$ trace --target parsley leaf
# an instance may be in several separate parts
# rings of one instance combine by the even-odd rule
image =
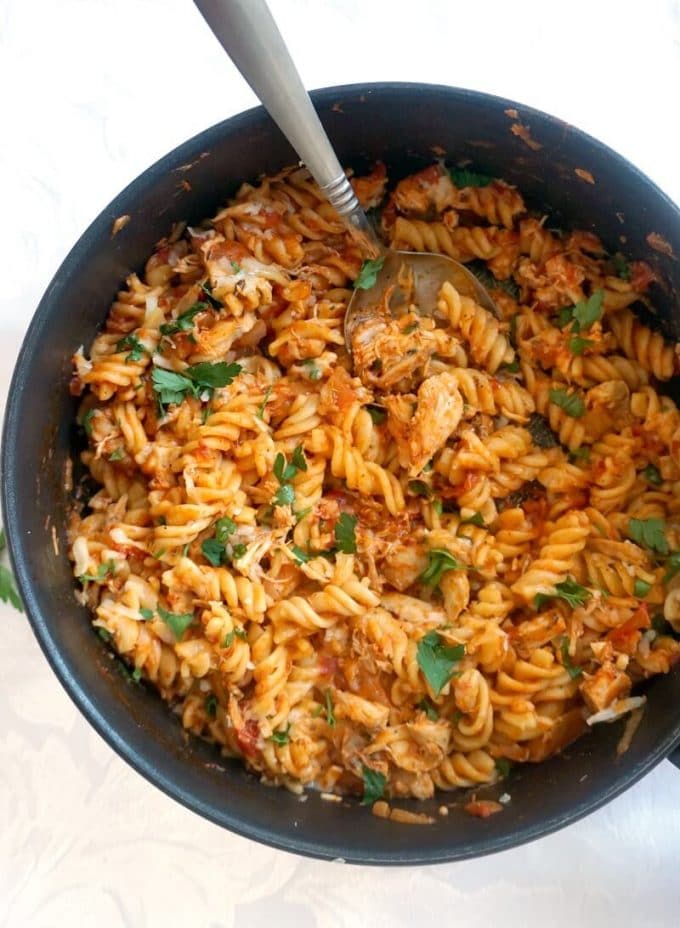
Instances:
[[[563,636],[560,641],[560,651],[564,668],[566,669],[571,679],[575,679],[583,674],[583,668],[572,664],[569,652],[569,637]]]
[[[665,530],[666,526],[664,520],[653,518],[643,520],[631,518],[629,521],[628,530],[629,537],[635,542],[648,548],[662,555],[667,555],[669,552],[668,543],[665,537]]]
[[[194,392],[194,385],[189,378],[181,374],[158,367],[154,367],[152,374],[152,386],[156,393],[161,410],[167,405],[181,403],[186,395]]]
[[[280,506],[293,505],[295,498],[295,491],[291,484],[286,483],[281,485],[273,499],[275,505]]]
[[[118,447],[111,453],[108,459],[111,462],[117,462],[121,460],[125,457],[125,452],[122,447]]]
[[[458,663],[465,655],[465,646],[461,644],[453,646],[446,645],[443,638],[433,629],[418,641],[417,652],[417,663],[434,693],[438,695],[451,678],[456,670]]]
[[[587,301],[582,301],[576,304],[573,308],[573,318],[576,325],[572,330],[576,333],[586,330],[595,322],[601,318],[603,309],[604,290],[598,288]]]
[[[93,407],[88,409],[81,419],[80,424],[89,438],[92,434],[92,418],[95,413],[95,408]]]
[[[670,553],[666,561],[667,572],[663,578],[663,582],[666,583],[676,575],[680,569],[680,551],[675,551]]]
[[[588,463],[590,460],[590,448],[587,446],[581,446],[569,452],[569,459],[574,462],[581,461]]]
[[[297,564],[303,563],[307,563],[311,558],[312,560],[312,555],[304,551],[297,545],[293,545],[291,549],[290,549],[296,560]]]
[[[570,394],[561,389],[551,389],[549,393],[549,400],[557,406],[564,410],[567,415],[574,418],[581,418],[585,413],[585,405],[581,397],[575,393]]]
[[[384,264],[385,258],[380,257],[374,260],[367,260],[363,262],[359,274],[354,282],[354,289],[360,289],[367,290],[373,287],[377,280],[377,276]]]
[[[217,700],[216,695],[212,694],[206,698],[205,703],[205,710],[207,715],[211,718],[215,718],[217,711]]]
[[[222,544],[226,543],[227,539],[237,530],[237,525],[230,517],[222,517],[215,522],[215,538]]]
[[[582,355],[585,349],[595,343],[591,340],[577,335],[571,337],[568,344],[569,349],[572,354],[576,356]]]
[[[387,418],[387,413],[385,409],[379,406],[372,404],[365,406],[372,420],[375,425],[380,425],[384,424]]]
[[[432,507],[436,514],[440,516],[443,514],[443,504],[442,500],[437,498],[437,499],[432,500]]]
[[[655,486],[659,486],[662,484],[663,480],[657,467],[650,463],[641,472],[643,477],[650,483]]]
[[[536,609],[540,609],[551,600],[557,598],[564,600],[567,604],[573,608],[583,605],[587,600],[591,598],[592,594],[588,589],[580,585],[570,577],[563,582],[556,584],[554,593],[537,593],[534,598],[534,605]]]
[[[431,497],[432,493],[431,487],[422,480],[412,480],[408,482],[407,489],[411,494],[429,499]]]
[[[454,570],[467,569],[466,565],[460,562],[445,549],[439,549],[435,548],[428,551],[429,565],[418,578],[420,583],[429,586],[435,587],[439,585],[442,575],[449,570]]]
[[[97,571],[94,575],[86,573],[81,575],[77,578],[81,583],[92,582],[100,582],[106,578],[110,573],[113,577],[115,573],[115,565],[114,561],[110,560],[99,565]]]
[[[192,623],[194,618],[194,613],[187,613],[181,614],[168,611],[159,606],[158,613],[163,622],[171,629],[176,640],[180,640],[188,628]]]
[[[201,285],[201,290],[206,299],[214,309],[219,309],[223,308],[223,303],[213,295],[213,290],[212,285],[208,280]]]
[[[334,714],[334,708],[331,690],[328,688],[324,691],[325,709],[327,724],[331,727],[335,727],[336,721]]]
[[[355,529],[357,522],[357,517],[345,512],[342,512],[334,528],[334,533],[337,550],[348,554],[355,553],[357,549],[355,533]]]
[[[373,770],[365,765],[362,765],[363,783],[363,797],[361,801],[361,805],[372,805],[374,802],[383,797],[386,783],[386,779],[384,775],[378,771]]]
[[[262,402],[258,408],[256,415],[258,419],[262,420],[264,415],[265,408],[270,397],[273,389],[271,384],[266,391]]]
[[[143,343],[133,334],[128,334],[119,340],[116,345],[116,351],[121,352],[130,349],[130,353],[125,357],[125,362],[139,362],[147,351]]]
[[[302,446],[298,445],[294,450],[290,463],[286,463],[286,459],[283,453],[279,452],[275,458],[273,469],[274,474],[282,485],[295,477],[298,472],[307,470],[307,464]]]
[[[470,517],[465,519],[461,519],[460,525],[464,525],[471,524],[482,528],[486,528],[482,513],[476,512]]]
[[[511,771],[512,765],[508,758],[502,757],[495,758],[495,767],[500,777],[504,779],[508,777]]]
[[[246,554],[247,550],[247,545],[243,543],[239,543],[232,546],[232,559],[237,560],[241,558]]]
[[[224,545],[215,538],[204,540],[201,544],[201,550],[204,556],[212,566],[218,567],[227,559],[227,553]]]
[[[437,710],[427,697],[423,697],[416,706],[425,713],[427,718],[432,721],[438,721],[439,715]]]
[[[145,607],[141,607],[139,611],[142,618],[146,621],[151,620],[154,615],[154,611],[150,609]]]
[[[231,647],[234,641],[235,637],[245,640],[248,638],[244,628],[235,627],[228,632],[222,642],[222,647],[226,649]]]
[[[210,307],[209,303],[204,301],[198,301],[178,316],[175,320],[165,323],[160,326],[160,333],[165,336],[169,336],[180,333],[191,331],[194,327],[194,317],[198,314],[209,309]]]
[[[647,596],[653,584],[637,578],[634,584],[633,593],[636,598],[643,599]]]
[[[621,253],[617,253],[612,256],[612,262],[615,272],[620,279],[627,281],[629,281],[631,277],[631,271],[628,263]]]
[[[266,739],[278,745],[284,745],[289,743],[290,739],[290,730],[291,726],[289,723],[285,730],[274,731],[271,736]]]
[[[321,379],[322,375],[322,371],[315,362],[315,360],[310,358],[303,361],[303,365],[307,368],[309,379],[313,381],[317,381]]]
[[[235,362],[228,363],[224,362],[201,362],[187,368],[184,373],[199,388],[211,389],[220,388],[230,385],[242,370],[242,366]]]
[[[518,358],[513,361],[514,362],[502,364],[500,370],[509,373],[518,373],[520,370],[520,364]]]
[[[453,183],[457,188],[474,187],[485,187],[489,185],[493,182],[493,178],[479,173],[473,172],[465,168],[457,169],[449,169],[450,177]]]
[[[297,471],[307,471],[307,464],[302,446],[301,444],[295,447],[291,460],[291,466],[295,467]]]

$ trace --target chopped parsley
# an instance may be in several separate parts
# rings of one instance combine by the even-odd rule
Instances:
[[[139,362],[147,351],[143,343],[133,334],[128,334],[119,340],[116,345],[116,351],[121,352],[130,350],[125,359],[125,362]]]
[[[150,609],[145,607],[141,607],[139,611],[142,618],[146,621],[151,620],[154,615],[154,611]]]
[[[437,498],[438,499],[433,499],[431,504],[433,509],[440,517],[443,513],[443,504],[442,500]]]
[[[276,476],[280,484],[284,484],[294,478],[299,471],[307,471],[307,464],[302,446],[298,445],[294,450],[290,463],[286,463],[286,458],[284,454],[280,452],[276,455],[273,468],[274,475]]]
[[[85,573],[79,576],[78,579],[81,583],[94,582],[101,583],[109,574],[113,576],[115,573],[115,565],[114,561],[110,560],[103,563],[98,566],[96,574],[91,574]]]
[[[429,562],[428,566],[419,577],[419,582],[427,586],[437,587],[441,580],[443,574],[451,570],[463,570],[467,569],[466,565],[460,562],[445,549],[439,549],[435,548],[428,551],[428,556]]]
[[[108,459],[111,462],[116,462],[122,460],[125,456],[125,452],[122,447],[118,447],[111,453]]]
[[[198,398],[207,391],[211,396],[214,389],[230,385],[234,379],[242,370],[242,366],[234,362],[202,362],[186,368],[181,374],[158,367],[154,367],[152,375],[152,384],[162,412],[168,404],[181,403],[188,394]]]
[[[666,583],[676,575],[680,569],[680,551],[675,551],[670,553],[666,561],[665,565],[667,569],[667,572],[662,581]]]
[[[431,488],[428,484],[421,480],[412,480],[408,482],[408,490],[411,494],[428,499],[432,496],[432,492]]]
[[[384,424],[387,418],[387,413],[385,409],[379,406],[372,404],[365,406],[372,420],[375,425],[380,425]]]
[[[574,393],[569,394],[565,390],[559,389],[551,389],[549,393],[549,398],[550,402],[561,408],[567,415],[573,418],[581,418],[585,413],[585,405],[582,398],[578,394]]]
[[[636,598],[643,599],[645,598],[651,589],[652,584],[641,579],[637,578],[634,584],[633,593]]]
[[[518,373],[520,370],[520,364],[518,359],[516,359],[512,362],[501,365],[500,370],[509,373]]]
[[[324,691],[325,711],[327,724],[331,727],[335,727],[336,723],[334,712],[334,707],[331,690],[328,688]]]
[[[244,628],[238,627],[233,627],[225,636],[222,642],[222,647],[226,649],[231,647],[236,637],[242,640],[247,640],[247,634]]]
[[[470,524],[478,527],[485,528],[486,526],[482,514],[478,512],[474,512],[472,516],[461,520],[460,524],[465,525]]]
[[[572,336],[569,341],[568,346],[571,353],[576,356],[582,355],[586,348],[590,347],[594,343],[592,339],[588,339],[577,335],[578,336]]]
[[[663,480],[659,470],[655,465],[650,463],[641,472],[643,477],[654,486],[659,486],[662,484]]]
[[[212,285],[208,280],[201,285],[201,290],[205,298],[214,309],[219,309],[223,308],[223,303],[213,295],[213,290]]]
[[[193,612],[180,614],[168,611],[159,606],[158,611],[159,616],[172,632],[176,640],[180,640],[183,636],[187,629],[192,624],[194,617]]]
[[[583,674],[583,668],[572,664],[569,652],[569,637],[563,636],[560,641],[560,651],[564,668],[566,669],[571,679],[575,679]]]
[[[574,462],[582,461],[587,464],[590,460],[590,448],[587,446],[581,446],[569,452],[569,459]]]
[[[256,415],[258,419],[263,420],[265,408],[268,402],[271,395],[273,388],[271,384],[266,391],[262,402],[258,408]]]
[[[218,567],[237,558],[245,553],[245,546],[229,544],[229,539],[237,529],[236,523],[230,517],[222,517],[215,522],[214,528],[215,532],[214,537],[204,540],[201,544],[201,550],[204,556],[214,567]],[[241,554],[237,553],[237,549],[243,549]]]
[[[308,375],[310,380],[316,381],[320,380],[322,376],[322,372],[316,363],[314,359],[307,359],[303,361],[304,368],[307,368]]]
[[[216,717],[218,701],[215,695],[212,694],[206,698],[205,703],[205,709],[206,713],[209,717],[214,719]]]
[[[92,434],[92,418],[95,413],[95,409],[96,408],[92,407],[85,412],[81,420],[80,424],[89,438]]]
[[[367,260],[362,263],[359,274],[354,282],[354,289],[360,289],[367,290],[373,287],[377,280],[377,276],[384,264],[385,257],[380,257],[374,260]]]
[[[284,745],[290,743],[290,730],[291,726],[289,723],[285,730],[274,731],[271,736],[266,739],[278,745]]]
[[[579,585],[573,578],[568,578],[560,583],[556,584],[554,592],[550,593],[537,593],[534,598],[534,605],[536,609],[540,609],[552,599],[561,599],[573,608],[583,605],[591,598],[592,594],[588,589]]]
[[[423,697],[417,705],[417,708],[424,712],[429,720],[436,721],[439,719],[439,714],[436,708],[427,697]]]
[[[357,552],[357,547],[355,533],[355,529],[357,522],[357,517],[345,512],[342,512],[334,528],[334,533],[337,550],[344,553],[351,554]]]
[[[361,801],[361,805],[372,805],[374,802],[383,797],[386,783],[386,779],[383,774],[368,767],[362,764],[363,784],[363,796]]]
[[[664,556],[669,554],[668,543],[665,536],[665,521],[660,519],[650,518],[645,520],[630,518],[628,528],[628,534],[631,539],[640,545],[644,546]]]
[[[619,278],[626,281],[630,281],[631,275],[630,267],[628,263],[621,253],[617,253],[612,256],[612,262],[615,272]]]
[[[471,171],[465,168],[454,168],[449,170],[449,174],[452,182],[457,188],[476,187],[485,187],[489,185],[493,182],[493,178],[489,176]]]
[[[203,301],[198,301],[182,313],[173,321],[165,323],[160,326],[160,333],[165,336],[171,336],[178,333],[189,332],[194,328],[194,317],[200,313],[209,309],[210,303]]]
[[[273,501],[276,506],[283,506],[290,505],[292,506],[295,500],[295,491],[291,484],[286,483],[281,485],[273,498]]]
[[[495,758],[495,767],[500,777],[504,779],[508,777],[512,768],[512,764],[508,758],[502,757]]]
[[[444,639],[433,629],[420,639],[417,648],[417,662],[424,676],[434,693],[438,695],[455,673],[459,662],[465,656],[465,647],[463,643],[453,646],[446,645]]]

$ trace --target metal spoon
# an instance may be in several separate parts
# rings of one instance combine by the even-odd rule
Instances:
[[[330,203],[344,219],[366,253],[384,259],[375,284],[371,289],[355,289],[345,316],[345,338],[349,353],[353,353],[353,335],[375,316],[385,297],[387,288],[393,286],[405,265],[413,280],[412,302],[416,304],[420,315],[433,315],[437,306],[437,295],[442,284],[448,280],[463,294],[470,297],[499,318],[499,313],[487,291],[473,274],[457,261],[439,254],[406,252],[389,249],[380,241],[365,214],[323,128],[265,0],[195,0],[196,5],[216,37],[307,167]]]

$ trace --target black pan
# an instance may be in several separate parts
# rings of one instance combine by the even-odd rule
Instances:
[[[628,752],[618,758],[615,751],[622,723],[601,726],[554,759],[537,766],[524,765],[500,789],[484,791],[491,797],[507,790],[513,799],[503,812],[482,822],[457,809],[427,828],[401,825],[378,819],[356,802],[328,803],[311,791],[306,803],[287,792],[265,787],[238,764],[223,760],[214,748],[188,736],[152,690],[125,682],[102,641],[93,633],[88,612],[76,603],[64,529],[69,498],[64,482],[65,463],[78,446],[73,426],[74,404],[69,395],[70,358],[76,346],[90,344],[126,274],[142,268],[154,245],[178,219],[195,221],[212,214],[242,182],[296,161],[295,155],[261,107],[256,108],[201,133],[150,168],[103,211],[70,252],[43,297],[24,341],[8,397],[2,456],[4,517],[17,579],[32,626],[49,663],[76,704],[104,739],[140,773],[182,804],[228,829],[270,845],[321,858],[376,864],[434,863],[477,856],[524,843],[581,818],[625,790],[671,752],[680,739],[680,671],[650,681],[645,716]],[[651,262],[665,282],[656,295],[662,329],[680,338],[676,295],[680,288],[680,262],[650,246],[647,236],[654,232],[679,252],[680,211],[650,180],[605,146],[559,120],[499,98],[446,87],[409,84],[376,84],[323,89],[312,96],[342,162],[360,169],[378,158],[387,162],[392,178],[426,165],[443,148],[451,162],[469,158],[477,170],[517,183],[531,207],[550,213],[549,225],[595,229],[609,249]],[[531,148],[510,129],[521,122],[541,148]],[[424,803],[399,803],[436,814],[437,798]],[[112,237],[112,222],[127,214],[130,222]],[[589,171],[594,184],[574,172]]]

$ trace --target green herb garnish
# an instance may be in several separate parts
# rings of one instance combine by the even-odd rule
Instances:
[[[247,634],[244,628],[239,627],[235,627],[227,633],[222,642],[222,647],[226,649],[231,647],[236,637],[240,638],[242,640],[247,640]]]
[[[581,418],[585,413],[585,405],[581,397],[575,393],[570,394],[561,389],[551,389],[549,393],[549,398],[550,402],[561,408],[569,416],[575,418]]]
[[[86,411],[81,420],[80,424],[89,438],[92,434],[92,418],[95,413],[95,408],[93,407]]]
[[[635,542],[648,548],[664,556],[669,553],[668,543],[665,537],[665,530],[666,526],[664,520],[653,518],[643,520],[631,518],[629,521],[628,530],[629,537]]]
[[[317,381],[321,379],[322,375],[322,371],[321,370],[316,363],[314,359],[307,359],[303,361],[303,365],[307,368],[308,372],[309,379],[313,381]]]
[[[571,353],[576,356],[582,355],[586,348],[590,347],[594,343],[592,339],[584,338],[580,336],[572,336],[569,340],[568,346]]]
[[[335,727],[336,723],[334,712],[334,707],[331,690],[328,688],[324,691],[325,711],[327,724],[331,727]]]
[[[482,514],[476,511],[472,516],[461,520],[460,524],[465,525],[470,524],[478,527],[485,528],[486,526]]]
[[[438,695],[455,673],[459,662],[465,656],[465,647],[462,643],[454,646],[445,645],[445,640],[433,629],[418,641],[417,652],[417,662],[424,676],[435,694]]]
[[[286,483],[280,486],[273,498],[274,505],[280,506],[293,505],[295,498],[295,491],[291,484]]]
[[[504,779],[508,777],[511,771],[512,767],[510,760],[504,757],[499,757],[495,759],[495,767],[500,777]]]
[[[428,499],[432,496],[432,492],[431,488],[428,484],[421,480],[412,480],[408,482],[407,489],[411,494]]]
[[[18,611],[22,613],[24,611],[22,602],[15,585],[14,577],[10,569],[4,565],[0,565],[0,600],[11,605]],[[4,530],[0,528],[0,553],[6,548],[6,539]]]
[[[641,472],[642,476],[650,483],[655,486],[659,486],[662,484],[663,480],[659,470],[656,466],[650,463]]]
[[[582,605],[593,595],[588,589],[579,585],[573,578],[568,578],[560,583],[556,584],[554,592],[550,593],[537,593],[534,598],[534,605],[536,609],[540,609],[551,600],[556,598],[564,600],[572,609]]]
[[[146,348],[142,342],[133,334],[128,334],[119,340],[116,345],[116,351],[121,352],[129,349],[129,354],[125,357],[125,362],[139,362],[145,353],[148,353]]]
[[[544,449],[554,447],[558,444],[557,440],[547,420],[538,413],[534,413],[530,417],[526,427],[530,434],[534,443],[540,448]]]
[[[359,274],[354,282],[354,289],[360,289],[367,290],[373,287],[377,280],[377,276],[384,264],[385,258],[380,257],[374,260],[367,260],[363,262]]]
[[[258,408],[256,415],[258,419],[263,420],[265,408],[270,397],[273,389],[271,384],[266,391],[262,402]]]
[[[428,556],[429,562],[428,566],[419,577],[419,582],[425,585],[435,587],[439,585],[442,575],[449,570],[464,570],[468,567],[460,562],[445,549],[435,549],[428,550]]]
[[[203,301],[198,301],[182,313],[173,321],[165,323],[160,326],[160,333],[165,336],[171,336],[175,334],[191,331],[194,327],[194,317],[200,313],[209,309],[210,303]]]
[[[197,398],[207,391],[211,396],[214,389],[230,385],[235,377],[242,371],[242,366],[234,362],[230,363],[222,362],[202,362],[187,368],[181,373],[171,371],[155,366],[152,375],[152,384],[157,396],[161,411],[166,405],[182,402],[186,395],[192,395]]]
[[[571,679],[575,679],[583,674],[583,668],[572,664],[569,652],[569,639],[565,636],[563,636],[560,641],[560,651],[564,668],[566,669]]]
[[[141,607],[139,611],[142,618],[146,621],[151,620],[154,615],[154,611],[150,609],[145,607]]]
[[[615,253],[611,259],[615,272],[619,278],[626,281],[630,281],[631,275],[630,267],[628,263],[621,253]]]
[[[647,596],[653,584],[637,578],[634,584],[633,593],[636,598],[643,599]]]
[[[212,694],[206,698],[205,703],[205,710],[207,715],[211,718],[215,718],[216,717],[218,701],[215,695]]]
[[[361,801],[361,805],[371,805],[376,801],[383,797],[386,783],[386,779],[383,774],[370,768],[362,764],[363,782],[363,797]]]
[[[457,188],[474,187],[486,187],[494,181],[492,177],[471,171],[465,168],[454,168],[449,170],[450,177],[453,183]]]
[[[90,574],[86,573],[79,576],[78,579],[81,583],[92,582],[101,582],[109,575],[115,575],[115,565],[114,561],[110,560],[103,563],[98,566],[96,574]]]
[[[290,739],[290,730],[291,726],[289,723],[285,730],[274,731],[271,736],[266,739],[278,745],[284,745],[289,743]]]
[[[121,460],[125,457],[125,453],[124,448],[118,447],[111,453],[108,459],[111,462],[116,462]]]
[[[425,713],[428,719],[432,721],[437,721],[439,718],[439,714],[437,710],[427,697],[423,697],[416,706]]]
[[[590,460],[590,448],[587,446],[581,446],[569,452],[569,459],[574,462],[582,461],[587,464]]]
[[[334,533],[337,550],[344,553],[351,554],[357,551],[355,532],[357,521],[357,517],[348,513],[342,512],[334,528]]]
[[[181,614],[168,611],[159,606],[158,611],[159,616],[172,632],[176,640],[181,640],[188,627],[192,624],[194,617],[194,613],[185,613]]]

